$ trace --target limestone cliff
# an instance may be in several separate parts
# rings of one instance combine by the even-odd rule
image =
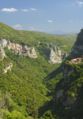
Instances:
[[[9,40],[4,39],[0,40],[0,47],[2,47],[1,52],[3,52],[3,50],[5,54],[4,47],[5,48],[9,48],[7,49],[10,50],[17,55],[21,55],[27,57],[35,59],[38,58],[38,55],[35,49],[35,47],[31,47],[25,44],[24,45],[22,44],[15,43],[10,41],[10,40]],[[49,63],[54,64],[61,63],[63,61],[64,57],[66,57],[65,53],[59,48],[59,46],[51,44],[46,44],[46,46],[43,51],[43,52],[46,56],[48,59]],[[2,56],[4,57],[5,55]]]
[[[4,48],[7,47],[8,41],[6,39],[2,39],[1,41],[0,39],[0,47]]]
[[[4,39],[0,40],[0,61],[3,61],[4,58],[8,58],[6,57],[5,48],[6,48],[11,51],[17,55],[21,55],[27,57],[35,59],[38,57],[36,51],[34,47],[29,47],[29,46],[16,43],[10,41],[10,40],[9,40]],[[7,72],[11,71],[12,67],[13,67],[13,63],[7,63],[5,67],[3,68],[2,69],[3,74],[7,73]]]
[[[3,60],[6,56],[4,49],[1,47],[0,48],[0,60]]]
[[[79,90],[83,84],[82,85],[83,76],[83,72],[82,74],[83,70],[83,30],[80,30],[82,31],[78,34],[77,39],[72,49],[72,50],[69,55],[67,60],[64,63],[62,67],[62,72],[63,76],[61,80],[58,84],[56,90],[56,95],[55,97],[56,103],[61,104],[62,107],[63,105],[63,108],[76,110],[75,109],[75,106],[77,106],[77,99],[79,94],[78,93]]]
[[[7,50],[10,50],[14,53],[20,55],[26,56],[31,58],[35,58],[33,59],[37,58],[37,54],[35,48],[33,47],[29,47],[29,46],[16,43],[10,41],[10,40],[3,39],[1,40],[0,41],[0,45],[4,50],[5,47],[9,49]]]
[[[66,57],[64,52],[63,54],[63,52],[60,48],[56,46],[57,47],[53,48],[50,49],[49,62],[53,64],[57,64],[62,62],[64,58],[65,57]]]
[[[31,58],[35,58],[33,59],[37,58],[37,54],[35,48],[34,47],[30,47],[26,45],[16,44],[18,43],[13,43],[9,41],[7,46],[9,50],[11,50],[16,54],[30,57]]]
[[[83,57],[83,28],[78,35],[77,38],[77,39],[74,45],[70,54],[71,59],[72,58]]]

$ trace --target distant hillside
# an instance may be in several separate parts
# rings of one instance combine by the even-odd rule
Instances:
[[[0,23],[0,118],[5,119],[33,119],[37,119],[38,115],[38,111],[40,107],[41,107],[53,97],[47,94],[51,92],[50,91],[44,79],[50,72],[60,66],[61,62],[57,63],[60,58],[61,53],[66,52],[68,54],[72,46],[75,41],[76,36],[71,35],[63,36],[57,36],[44,33],[28,31],[21,31],[15,30],[12,28],[2,23]],[[36,58],[30,57],[30,53],[34,55],[33,51],[37,53],[37,57]],[[53,63],[55,62],[50,63],[49,60],[56,61],[56,57],[57,58],[57,62]],[[51,59],[54,58],[53,60]]]
[[[40,42],[45,43],[49,42],[47,43],[52,43],[57,44],[63,47],[63,49],[68,50],[70,49],[75,41],[76,37],[76,35],[53,35],[40,32],[26,31],[19,31],[12,28],[2,23],[0,23],[0,38],[10,39],[12,41],[21,42],[19,43],[24,43],[32,45],[37,45],[39,41]]]

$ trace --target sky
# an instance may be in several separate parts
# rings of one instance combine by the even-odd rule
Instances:
[[[21,30],[25,30],[38,31],[51,33],[56,34],[72,33],[76,33],[80,31],[80,30],[83,26],[83,0],[0,0],[0,22],[2,22],[16,29]]]

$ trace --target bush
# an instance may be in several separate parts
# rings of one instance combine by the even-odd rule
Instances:
[[[9,111],[3,111],[3,119],[26,119],[25,116],[22,115],[21,112],[15,110],[10,113]]]

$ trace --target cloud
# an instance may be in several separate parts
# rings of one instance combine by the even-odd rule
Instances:
[[[13,13],[18,11],[18,9],[14,8],[2,8],[1,11],[4,12]]]
[[[33,12],[38,10],[35,8],[30,8],[28,9],[21,9],[22,12],[28,12],[33,11]]]
[[[37,9],[35,8],[31,8],[27,9],[27,8],[22,9],[10,8],[2,8],[1,11],[4,12],[9,13],[13,13],[18,11],[22,12],[26,12],[24,13],[32,11],[33,12],[37,11]]]
[[[83,5],[83,1],[77,0],[76,3],[79,7],[82,7]]]
[[[29,9],[21,9],[22,12],[29,12]]]
[[[29,29],[31,31],[36,31],[36,28],[32,26],[29,26],[28,30]]]
[[[31,11],[37,11],[37,9],[35,8],[30,8]]]
[[[53,23],[53,20],[48,20],[48,23]]]
[[[23,29],[23,26],[21,24],[17,24],[13,26],[14,29],[21,30]]]

